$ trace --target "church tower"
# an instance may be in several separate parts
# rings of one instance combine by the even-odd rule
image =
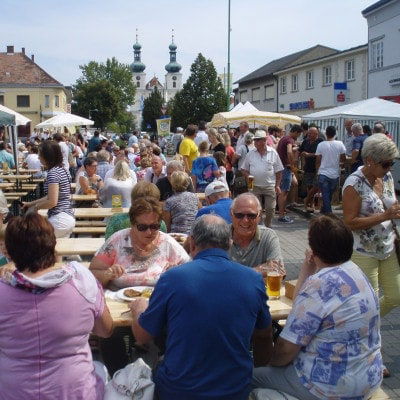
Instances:
[[[136,41],[133,46],[134,54],[134,61],[130,66],[133,76],[133,80],[135,85],[137,89],[137,92],[145,88],[146,80],[146,74],[144,71],[146,67],[141,61],[141,46],[138,42],[138,35],[136,29]]]
[[[182,75],[180,71],[182,67],[176,60],[176,53],[177,47],[174,41],[174,32],[172,29],[172,41],[170,45],[169,44],[170,61],[165,67],[167,73],[165,76],[165,102],[174,97],[177,92],[182,89]]]

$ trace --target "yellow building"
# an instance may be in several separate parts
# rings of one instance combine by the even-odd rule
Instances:
[[[30,133],[37,124],[61,112],[66,112],[68,107],[67,102],[68,91],[64,86],[50,75],[34,62],[34,56],[28,57],[25,53],[25,48],[20,52],[14,52],[14,46],[7,46],[7,52],[0,52],[0,104],[20,113],[33,121],[25,127],[19,127],[19,136],[29,136]]]

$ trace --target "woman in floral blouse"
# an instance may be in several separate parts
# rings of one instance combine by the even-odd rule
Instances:
[[[384,292],[380,302],[380,312],[383,316],[396,306],[400,305],[400,268],[394,248],[394,242],[395,236],[391,220],[400,218],[400,206],[397,201],[395,193],[393,179],[389,169],[393,166],[393,161],[399,154],[396,145],[383,134],[374,134],[365,140],[362,151],[363,165],[347,178],[343,187],[343,208],[344,220],[348,227],[353,231],[354,243],[352,260],[360,267],[367,276],[377,294],[380,285]]]
[[[180,244],[167,234],[160,231],[162,209],[159,201],[153,197],[140,197],[133,202],[129,212],[130,228],[120,230],[113,234],[96,253],[90,264],[90,269],[103,286],[113,289],[118,289],[133,286],[154,286],[163,272],[170,268],[189,261],[189,256]],[[129,337],[133,341],[130,327],[116,328],[111,338],[101,340],[100,345],[103,360],[111,376],[118,370],[126,366],[130,361],[124,338]]]

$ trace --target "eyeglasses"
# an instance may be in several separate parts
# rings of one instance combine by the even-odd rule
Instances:
[[[244,219],[246,217],[250,220],[255,220],[258,216],[260,214],[248,213],[233,213],[234,217],[238,219]]]
[[[379,163],[382,167],[383,169],[387,169],[392,167],[393,166],[395,162],[393,161],[384,161]]]
[[[149,228],[152,231],[156,231],[160,229],[160,225],[159,223],[157,224],[148,224],[150,225],[144,224],[136,224],[136,229],[137,227],[138,231],[143,232],[147,231]]]

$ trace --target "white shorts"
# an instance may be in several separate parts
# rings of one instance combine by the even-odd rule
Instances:
[[[48,218],[49,222],[53,225],[55,236],[56,238],[69,237],[72,232],[75,225],[75,218],[69,214],[64,212],[62,212],[52,216]]]

